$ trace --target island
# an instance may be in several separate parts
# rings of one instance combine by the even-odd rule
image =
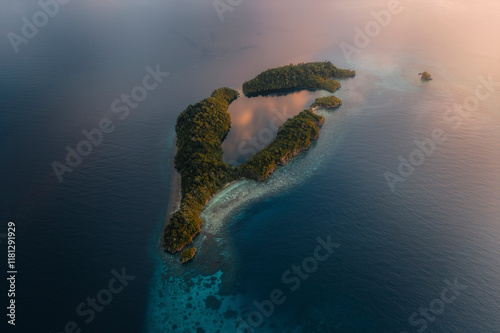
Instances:
[[[181,252],[180,257],[181,263],[184,264],[190,261],[194,258],[195,255],[197,250],[196,247],[192,247],[190,248],[185,249]]]
[[[175,126],[177,142],[177,151],[174,162],[175,167],[181,176],[181,200],[180,207],[171,217],[164,231],[164,245],[166,250],[172,253],[178,252],[192,241],[194,236],[200,232],[202,221],[199,215],[210,198],[227,184],[239,178],[236,169],[222,161],[222,143],[229,131],[231,122],[228,110],[229,104],[239,96],[238,92],[229,88],[219,88],[213,92],[211,96],[194,105],[190,105],[179,115]]]
[[[311,146],[311,141],[317,139],[319,132],[319,127],[324,121],[324,117],[315,114],[309,110],[304,110],[296,116],[289,119],[278,129],[277,136],[270,144],[260,151],[251,156],[247,161],[238,167],[239,174],[245,178],[261,181],[268,179],[278,166],[284,165],[293,157],[297,155],[302,151],[306,150]]]
[[[174,164],[181,177],[181,195],[179,209],[172,214],[163,232],[163,246],[165,251],[172,253],[181,251],[181,262],[185,263],[193,258],[196,252],[194,247],[183,250],[187,245],[192,243],[195,236],[199,234],[203,223],[200,214],[207,203],[214,195],[228,184],[237,180],[248,179],[264,182],[280,166],[285,165],[288,161],[301,152],[309,149],[313,141],[317,139],[325,117],[314,113],[312,109],[316,107],[334,108],[341,105],[342,101],[333,95],[317,99],[310,108],[287,120],[278,130],[276,138],[267,146],[253,155],[244,163],[236,167],[223,162],[222,143],[229,132],[231,122],[228,110],[230,104],[240,96],[236,90],[224,87],[216,90],[207,98],[193,105],[189,105],[178,117],[175,128],[177,141],[177,151]],[[339,69],[330,62],[314,62],[269,69],[243,85],[243,92],[246,96],[263,95],[288,89],[321,89],[333,92],[340,88],[340,83],[333,77],[351,77],[355,75],[355,71]]]
[[[340,107],[342,105],[342,101],[337,97],[333,95],[330,96],[322,97],[317,98],[313,104],[311,105],[311,109],[314,110],[317,108],[322,108],[331,109]]]
[[[343,69],[339,69],[330,62],[321,62],[303,63],[296,65],[290,64],[290,65],[267,70],[260,74],[252,80],[246,81],[243,85],[243,93],[247,96],[253,96],[262,95],[274,92],[293,90],[317,90],[322,89],[333,93],[340,88],[340,83],[332,78],[343,78],[355,76],[355,71]]]
[[[431,76],[431,74],[426,71],[423,72],[418,74],[421,75],[421,80],[427,80],[425,81],[433,80]]]

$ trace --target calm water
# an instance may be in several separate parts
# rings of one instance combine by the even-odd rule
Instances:
[[[6,232],[8,220],[16,222],[17,240],[16,328],[7,327],[7,332],[62,332],[67,322],[74,321],[83,332],[198,332],[239,332],[259,317],[255,303],[265,304],[273,290],[280,289],[286,298],[253,332],[418,332],[500,332],[500,112],[500,85],[478,89],[485,97],[470,114],[459,110],[485,78],[500,82],[499,5],[494,1],[437,1],[401,2],[404,9],[352,56],[346,57],[339,46],[342,41],[355,46],[356,27],[364,28],[373,18],[371,12],[387,9],[386,1],[245,1],[219,19],[211,1],[76,1],[60,6],[59,12],[15,53],[6,35],[10,32],[21,33],[23,15],[31,19],[40,8],[36,2],[7,0],[0,3],[0,118],[2,147],[1,233]],[[340,67],[356,69],[357,78],[343,80],[338,95],[345,104],[334,112],[318,110],[326,119],[318,139],[309,151],[276,172],[267,183],[239,182],[225,189],[210,202],[203,214],[205,225],[195,244],[200,252],[191,264],[181,267],[158,249],[168,202],[176,117],[187,105],[197,102],[222,85],[240,89],[242,83],[267,68],[296,62],[330,60]],[[291,95],[240,99],[231,105],[232,129],[224,145],[224,159],[237,165],[275,136],[274,128],[325,92],[299,92]],[[109,118],[115,127],[60,183],[51,166],[52,161],[65,162],[66,145],[75,149],[84,136],[81,131],[97,128],[102,118]],[[125,117],[110,110],[113,101],[142,83],[148,67],[157,68],[171,74]],[[114,269],[136,277],[87,323],[75,310],[79,305],[108,287]],[[446,135],[404,181],[397,183],[392,191],[383,174],[398,174],[399,156],[408,160],[421,141],[431,139],[434,129]],[[317,264],[294,291],[281,276],[313,254],[320,236],[339,245],[326,260]],[[450,303],[439,302],[446,281],[455,282],[461,287]],[[423,84],[416,74],[427,69],[435,79]],[[435,312],[430,312],[409,317],[432,306]]]
[[[289,118],[295,116],[303,110],[308,109],[317,97],[327,94],[327,92],[314,91],[297,91],[294,92],[247,98],[243,95],[231,104],[229,112],[231,116],[231,130],[226,139],[223,143],[224,159],[227,163],[234,164],[245,162],[248,158],[271,142],[276,136],[278,128]]]

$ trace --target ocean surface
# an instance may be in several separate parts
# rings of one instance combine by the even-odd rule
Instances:
[[[23,37],[23,18],[43,20],[40,4],[33,1],[5,0],[0,3],[0,130],[1,148],[0,237],[1,258],[7,258],[5,234],[9,220],[16,224],[16,326],[9,325],[3,313],[2,332],[64,332],[76,328],[84,332],[396,332],[457,332],[500,333],[500,48],[500,6],[497,1],[433,0],[391,2],[378,0],[286,1],[71,1],[52,10],[46,21],[22,43],[13,46],[11,32]],[[342,88],[334,94],[345,102],[338,110],[316,110],[326,118],[316,143],[264,182],[242,181],[230,185],[211,200],[202,214],[205,224],[195,243],[198,253],[192,262],[181,267],[177,258],[161,252],[160,242],[172,186],[175,120],[180,112],[224,85],[241,91],[242,83],[266,69],[292,63],[326,60],[358,72],[355,78],[341,79]],[[225,162],[237,165],[271,141],[279,125],[328,93],[303,91],[291,94],[253,98],[241,97],[230,106],[232,128],[223,146]],[[54,165],[67,165],[67,152],[79,149],[87,154],[78,161],[69,159],[71,172],[54,171]],[[105,127],[108,131],[90,148],[81,143],[90,131]],[[8,305],[6,280],[2,284],[2,308]],[[423,83],[417,73],[429,71],[434,80]],[[140,97],[141,102],[126,104],[128,95]],[[92,298],[102,305],[92,308]]]

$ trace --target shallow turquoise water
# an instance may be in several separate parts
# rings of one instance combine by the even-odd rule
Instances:
[[[442,116],[447,106],[468,96],[467,92],[451,84],[431,82],[432,86],[396,71],[389,72],[366,69],[354,79],[344,80],[342,90],[338,94],[345,102],[338,111],[318,111],[327,118],[318,140],[309,151],[278,171],[265,184],[246,181],[234,184],[220,193],[210,202],[202,216],[206,222],[202,234],[194,244],[201,250],[195,261],[174,274],[172,268],[164,267],[164,275],[179,274],[193,283],[186,286],[172,279],[158,283],[163,296],[153,295],[151,322],[168,317],[160,326],[164,329],[176,324],[179,330],[193,331],[199,326],[211,332],[242,331],[247,327],[256,332],[380,332],[425,329],[435,332],[496,332],[500,325],[498,240],[498,172],[495,166],[492,147],[481,143],[498,136],[498,124],[485,118],[496,116],[494,109],[483,106],[480,112],[464,121],[464,125],[456,128]],[[384,177],[386,171],[397,173],[399,154],[407,157],[417,147],[414,141],[429,138],[435,128],[441,128],[448,137],[404,182],[400,182],[393,193]],[[328,237],[341,246],[326,261],[319,263],[295,291],[290,289],[295,286],[283,273],[312,255],[319,237]],[[439,301],[433,303],[440,315],[429,314],[431,319],[418,315],[409,320],[410,316],[439,298],[446,285],[445,279],[464,288],[454,301],[441,310]],[[256,304],[270,299],[270,293],[276,289],[283,291],[286,301],[275,306],[269,317],[252,314],[261,309]],[[222,302],[216,310],[207,308],[204,301],[209,294]],[[209,279],[216,277],[208,286],[201,278]],[[168,303],[168,299],[178,299],[175,303]],[[184,315],[187,320],[175,321]]]

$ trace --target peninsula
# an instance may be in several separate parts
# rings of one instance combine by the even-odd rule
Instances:
[[[312,108],[320,107],[331,108],[340,106],[342,102],[334,96],[317,99],[310,109],[304,110],[297,115],[287,120],[278,130],[276,138],[266,147],[252,156],[244,163],[235,168],[222,161],[222,143],[228,134],[231,124],[230,116],[228,112],[229,105],[240,96],[237,91],[224,87],[216,90],[207,98],[193,105],[189,105],[178,117],[175,129],[177,137],[177,152],[175,158],[175,167],[181,175],[181,197],[180,208],[171,216],[163,234],[164,249],[171,253],[179,252],[187,245],[191,244],[194,238],[201,230],[202,222],[200,214],[208,201],[228,183],[241,179],[266,180],[278,166],[286,164],[289,160],[301,152],[309,148],[313,140],[317,139],[324,117],[313,113]],[[263,95],[290,89],[321,89],[333,92],[340,88],[340,83],[332,78],[354,77],[355,71],[339,69],[330,62],[313,62],[270,69],[260,74],[255,78],[243,84],[243,93],[247,96]],[[181,261],[188,261],[195,255],[195,249],[191,248],[183,253]]]

